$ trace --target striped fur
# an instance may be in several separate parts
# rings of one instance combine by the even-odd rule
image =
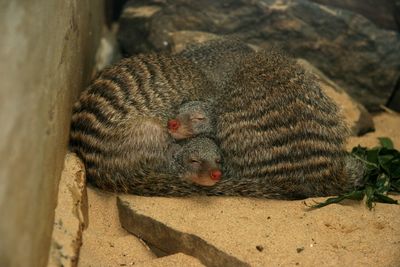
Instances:
[[[298,198],[338,194],[350,189],[354,182],[346,171],[346,153],[344,149],[344,143],[349,132],[335,105],[294,61],[275,51],[255,53],[245,59],[231,81],[225,88],[217,107],[217,135],[224,160],[224,172],[229,178],[219,184],[213,190],[216,194],[243,195],[261,197]]]
[[[78,154],[84,161],[89,181],[99,187],[104,189],[129,192],[135,182],[147,184],[142,178],[147,176],[155,170],[162,170],[168,163],[165,156],[172,141],[166,129],[167,119],[174,114],[176,107],[187,101],[210,98],[214,92],[210,85],[200,72],[189,62],[182,58],[151,54],[124,59],[117,64],[104,70],[81,95],[78,102],[74,105],[71,128],[70,149]]]
[[[240,66],[240,60],[253,52],[253,51],[247,44],[240,41],[235,38],[225,38],[221,37],[205,42],[207,43],[194,44],[190,45],[183,51],[179,55],[188,59],[195,63],[199,68],[217,88],[223,88],[235,73],[237,68]]]
[[[105,70],[101,74],[83,94],[74,108],[70,146],[85,162],[89,181],[103,189],[128,192],[141,195],[180,196],[200,194],[213,195],[226,195],[291,199],[336,194],[350,188],[363,172],[358,161],[347,161],[343,146],[348,131],[337,113],[337,108],[320,90],[314,82],[292,61],[275,52],[268,54],[260,53],[247,56],[232,76],[223,76],[224,81],[212,81],[220,87],[215,91],[198,69],[182,58],[157,55],[140,56],[123,60],[118,64]],[[209,99],[216,100],[215,92],[222,96],[216,101],[217,137],[223,155],[224,173],[223,180],[210,189],[177,179],[176,172],[172,174],[168,171],[172,169],[167,155],[172,141],[167,132],[166,121],[174,116],[174,111],[185,102]],[[211,162],[217,154],[215,147],[200,145],[199,150],[205,152],[204,160]],[[215,76],[210,80],[219,78]]]

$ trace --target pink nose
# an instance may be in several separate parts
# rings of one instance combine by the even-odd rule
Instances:
[[[221,179],[222,173],[221,171],[217,170],[213,171],[211,173],[211,179],[217,181]]]
[[[177,130],[180,126],[180,124],[178,120],[172,119],[173,120],[169,120],[168,123],[168,129],[173,130]]]

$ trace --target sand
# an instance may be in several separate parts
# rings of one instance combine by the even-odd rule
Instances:
[[[400,206],[380,204],[370,212],[362,203],[348,202],[344,205],[333,205],[314,211],[307,211],[302,201],[257,200],[242,198],[206,198],[178,199],[133,197],[139,212],[145,212],[155,220],[165,223],[169,228],[197,235],[211,244],[228,253],[255,266],[393,266],[400,266]],[[107,194],[88,188],[89,214],[89,226],[83,233],[83,243],[80,254],[79,266],[130,266],[134,265],[149,266],[156,256],[150,252],[145,244],[122,228],[119,222],[115,195]],[[378,144],[377,137],[384,136],[392,138],[396,147],[400,149],[400,115],[385,112],[374,116],[376,132],[360,137],[349,138],[348,148],[359,144],[370,147]],[[173,262],[168,264],[168,259],[161,266],[183,266]],[[256,246],[262,246],[262,251],[257,250]]]

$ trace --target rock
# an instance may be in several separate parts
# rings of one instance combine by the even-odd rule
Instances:
[[[174,32],[170,33],[171,42],[170,45],[171,52],[174,54],[180,53],[190,45],[193,44],[199,44],[216,39],[220,38],[222,37],[218,35],[205,32],[197,31],[176,31],[178,32]],[[250,44],[245,44],[251,49],[254,51],[259,51],[260,47]]]
[[[386,111],[374,115],[373,118],[376,129],[374,132],[368,133],[360,137],[350,137],[347,144],[347,150],[350,151],[354,147],[360,145],[366,147],[374,147],[379,146],[379,137],[389,137],[393,141],[394,147],[398,150],[400,150],[400,114],[395,112],[390,112]]]
[[[371,116],[364,106],[356,101],[350,96],[341,88],[335,83],[328,78],[320,71],[307,61],[303,59],[298,59],[297,62],[315,77],[321,88],[337,105],[340,108],[342,116],[344,117],[347,124],[351,130],[353,135],[358,136],[362,135],[366,133],[374,130],[374,123]]]
[[[311,0],[311,1],[322,4],[336,7],[353,11],[362,15],[369,19],[379,26],[386,29],[400,31],[399,22],[397,21],[400,17],[400,1],[386,0],[371,0],[367,1],[353,0]]]
[[[178,266],[193,267],[200,267],[205,266],[197,259],[193,257],[186,255],[182,253],[179,253],[149,261],[148,261],[133,265],[136,267],[174,267]]]
[[[336,204],[320,209],[309,211],[302,201],[285,201],[253,199],[249,198],[205,197],[177,198],[146,197],[123,195],[118,200],[121,225],[130,232],[170,253],[182,252],[197,258],[206,266],[352,266],[396,266],[400,258],[400,225],[398,221],[400,210],[398,206],[378,203],[372,212],[362,203],[350,201],[343,205]],[[311,203],[324,200],[324,198],[305,200]],[[228,257],[236,262],[221,263]],[[305,248],[298,254],[297,248]],[[377,249],[376,243],[383,249]],[[256,247],[263,247],[262,252]],[[399,195],[393,198],[400,199]]]
[[[400,112],[400,75],[399,78],[393,91],[386,105],[388,108],[398,112]]]
[[[141,1],[130,0],[125,7],[125,15],[133,8],[135,16],[122,16],[119,37],[122,46],[129,54],[152,50],[161,51],[171,51],[172,33],[180,31],[199,31],[223,35],[233,35],[249,43],[265,48],[276,46],[281,48],[296,57],[304,58],[314,65],[339,85],[344,88],[356,99],[365,105],[370,110],[378,109],[380,105],[386,102],[395,83],[400,69],[400,37],[395,31],[383,30],[361,15],[350,11],[321,5],[305,0],[294,1],[286,0],[244,0],[240,1],[232,0],[221,1],[205,0],[200,1],[190,0],[178,0],[171,2],[156,3],[152,1],[144,5]]]
[[[175,54],[179,53],[181,52],[191,44],[198,44],[213,40],[219,38],[219,36],[217,35],[205,32],[195,31],[176,31],[178,32],[174,32],[170,33],[171,47],[171,52]]]
[[[51,2],[47,0],[1,1],[0,8],[0,115],[1,126],[0,135],[0,218],[0,266],[12,267],[17,266],[45,266],[48,262],[57,199],[58,187],[67,150],[72,106],[80,90],[88,84],[94,63],[95,52],[99,43],[104,17],[104,0],[64,1]]]
[[[109,65],[121,59],[120,51],[117,42],[116,37],[117,25],[113,24],[109,30],[107,26],[103,26],[103,31],[99,46],[97,50],[95,59],[96,63],[95,67],[95,71],[100,71]]]
[[[128,3],[123,10],[123,11],[119,20],[119,30],[117,38],[121,46],[122,53],[126,55],[132,55],[141,52],[147,52],[153,50],[154,48],[149,39],[149,34],[151,33],[150,26],[150,21],[153,16],[161,10],[161,8],[157,6],[137,6],[139,7],[132,6]],[[134,4],[137,4],[136,0]]]
[[[73,153],[68,153],[65,158],[64,167],[59,185],[58,202],[55,212],[55,218],[48,264],[48,266],[60,266],[68,267],[77,266],[79,251],[81,244],[83,227],[88,225],[88,219],[87,215],[88,211],[85,181],[85,173],[82,161]]]

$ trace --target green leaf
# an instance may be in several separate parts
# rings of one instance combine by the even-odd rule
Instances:
[[[357,200],[362,200],[364,197],[364,192],[359,190],[343,195],[337,197],[329,198],[325,201],[320,203],[315,204],[317,205],[312,205],[311,208],[320,208],[331,204],[338,203],[346,199]]]
[[[391,189],[389,189],[395,192],[399,192],[400,194],[400,180],[398,180],[394,182],[391,182]]]
[[[398,201],[391,198],[383,194],[377,193],[375,193],[375,200],[376,202],[392,204],[398,204]]]
[[[379,156],[379,163],[382,168],[389,174],[391,171],[391,164],[394,158],[394,156],[392,155],[381,155],[383,156]]]
[[[393,149],[394,147],[393,143],[391,139],[387,137],[380,137],[378,138],[380,143],[382,147],[389,149]]]
[[[353,148],[351,154],[353,156],[365,164],[365,170],[366,168],[363,179],[365,183],[364,186],[346,194],[335,197],[329,198],[325,201],[310,207],[319,208],[335,203],[338,203],[346,199],[362,200],[365,196],[365,202],[369,209],[373,208],[376,202],[379,202],[391,204],[398,204],[398,201],[387,196],[387,193],[391,191],[400,193],[400,152],[393,147],[393,143],[388,137],[382,137],[378,139],[381,145],[382,146],[369,149],[359,146]]]
[[[380,150],[380,148],[373,148],[375,149],[367,150],[366,156],[366,160],[371,163],[375,165],[378,165],[379,163],[378,157]]]
[[[376,191],[382,194],[387,194],[387,193],[390,189],[390,177],[385,173],[381,173],[377,178],[376,185],[375,183],[376,189]]]
[[[400,156],[397,156],[399,157],[391,161],[390,172],[390,176],[391,174],[392,179],[400,179]]]
[[[371,208],[372,210],[373,206],[374,196],[375,190],[372,186],[366,186],[365,192],[366,198],[366,204],[370,210]]]

